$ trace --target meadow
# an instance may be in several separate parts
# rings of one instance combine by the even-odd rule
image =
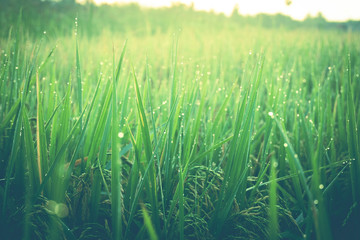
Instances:
[[[0,47],[0,234],[3,239],[283,239],[356,239],[360,234],[360,150],[358,129],[360,125],[360,32],[337,29],[271,27],[238,24],[237,19],[208,13],[195,12],[183,7],[155,10],[137,9],[132,5],[123,11],[137,11],[130,20],[114,25],[109,21],[117,15],[96,16],[97,6],[90,11],[94,15],[89,19],[89,10],[67,13],[67,21],[40,22],[41,18],[48,19],[49,12],[30,20],[27,7],[13,14],[13,20],[1,30]],[[64,11],[53,15],[63,20]],[[177,14],[194,18],[176,18]]]

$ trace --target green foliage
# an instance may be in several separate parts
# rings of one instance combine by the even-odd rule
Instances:
[[[359,235],[360,207],[358,186],[360,182],[359,144],[360,102],[356,93],[360,92],[359,76],[360,36],[358,32],[347,32],[334,28],[321,18],[321,27],[308,22],[299,23],[280,15],[247,17],[234,13],[231,17],[196,11],[182,4],[162,9],[144,9],[134,4],[117,7],[57,3],[46,1],[23,1],[19,16],[14,2],[2,1],[12,18],[1,17],[0,60],[0,231],[4,239],[339,239],[352,239]],[[44,10],[43,15],[34,14],[39,10]],[[75,23],[76,36],[72,35]],[[49,13],[58,9],[50,18]]]

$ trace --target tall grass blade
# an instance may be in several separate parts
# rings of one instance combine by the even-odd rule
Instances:
[[[120,149],[118,136],[119,132],[119,119],[117,107],[117,92],[116,94],[117,86],[117,79],[119,75],[126,47],[126,42],[125,42],[119,62],[117,75],[115,77],[115,59],[113,59],[113,67],[114,65],[113,73],[113,77],[112,110],[112,124],[111,143],[112,147],[111,164],[112,173],[111,174],[111,201],[112,217],[113,235],[113,239],[121,239],[123,234],[122,227],[122,214],[123,210],[122,208],[123,202],[121,190],[122,189],[121,180],[121,170],[122,172],[121,160],[119,157],[119,149]]]
[[[353,161],[352,165],[350,166],[352,190],[353,192],[353,198],[354,202],[358,202],[360,199],[360,192],[359,188],[360,182],[360,165],[359,160],[360,162],[359,143],[359,138],[357,126],[355,107],[351,81],[351,64],[350,53],[348,56],[348,67],[347,90],[347,117],[346,126],[347,134],[348,148],[350,156]]]

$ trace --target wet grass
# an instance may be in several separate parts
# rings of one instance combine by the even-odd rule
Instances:
[[[22,20],[19,16],[18,25],[13,27],[7,39],[0,39],[0,158],[1,233],[7,239],[355,239],[359,235],[360,201],[359,133],[360,118],[359,103],[359,33],[307,30],[268,30],[261,28],[213,28],[201,29],[195,26],[184,26],[181,31],[138,35],[131,31],[125,36],[105,31],[91,37],[78,35],[68,36],[44,35],[30,41],[22,27]]]

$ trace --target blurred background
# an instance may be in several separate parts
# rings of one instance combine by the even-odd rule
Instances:
[[[108,0],[0,0],[0,36],[6,37],[11,26],[15,24],[21,12],[25,22],[23,26],[30,36],[35,36],[46,31],[51,35],[64,35],[71,34],[74,23],[74,18],[78,17],[82,32],[88,36],[97,35],[105,31],[125,33],[130,31],[138,35],[151,34],[173,31],[184,26],[188,26],[213,29],[236,28],[251,26],[266,28],[281,28],[290,30],[302,28],[323,29],[337,29],[341,31],[360,31],[360,14],[357,10],[360,6],[360,2],[351,0],[337,1],[312,1],[308,0],[304,1],[279,0],[267,1],[262,0],[250,1],[241,0],[237,1],[230,0],[220,1],[187,1],[175,2],[163,0],[159,1],[139,0],[137,2]]]

